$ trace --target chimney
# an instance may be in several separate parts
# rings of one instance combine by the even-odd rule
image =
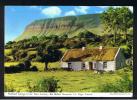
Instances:
[[[82,50],[85,50],[85,47],[82,47]]]
[[[103,46],[100,46],[99,48],[100,52],[103,48]]]

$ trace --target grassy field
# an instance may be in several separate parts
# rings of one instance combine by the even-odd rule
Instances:
[[[37,66],[37,67],[39,71],[43,71],[44,69],[45,64],[40,62],[31,62],[32,67],[33,66]],[[54,68],[60,68],[59,65],[60,67],[60,63],[59,62],[55,62],[53,63],[49,63],[48,65],[49,69]],[[21,62],[7,62],[3,64],[7,67],[10,67],[12,65],[16,65],[20,63]]]
[[[4,52],[5,56],[7,56],[11,54],[12,50],[13,49],[5,49]]]
[[[93,71],[58,71],[53,71],[43,72],[44,65],[43,63],[33,62],[32,65],[36,65],[40,71],[38,72],[25,72],[10,74],[5,74],[5,84],[13,88],[17,91],[24,92],[29,91],[27,87],[27,82],[29,82],[33,85],[39,80],[42,78],[55,77],[55,79],[59,80],[59,85],[62,89],[63,92],[99,92],[97,88],[103,84],[108,83],[115,83],[113,82],[120,80],[123,75],[127,74],[131,77],[129,78],[132,79],[132,72],[124,72],[123,70],[119,70],[115,73],[114,74],[108,73],[100,74],[102,75],[93,72]],[[50,68],[54,68],[58,67],[59,69],[59,62],[55,62],[57,63],[51,63],[49,64]],[[15,64],[14,65],[18,64],[18,62],[16,62],[8,63],[10,62],[4,64],[7,66]]]

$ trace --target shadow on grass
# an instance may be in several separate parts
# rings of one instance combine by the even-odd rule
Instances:
[[[5,67],[5,73],[8,74],[19,73],[23,71],[34,71],[34,72],[38,71],[37,67],[35,66],[30,67],[32,68],[27,68],[22,64],[18,64],[17,66],[13,66]]]

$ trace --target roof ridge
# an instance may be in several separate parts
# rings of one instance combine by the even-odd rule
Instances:
[[[115,56],[118,49],[117,47],[106,47],[101,50],[98,49],[100,48],[95,47],[97,48],[86,48],[86,50],[82,50],[82,48],[80,49],[81,48],[73,49],[69,49],[66,53],[65,55],[64,53],[64,56],[62,60],[63,61],[72,61],[74,60],[69,60],[69,58],[72,58],[70,57],[75,58],[79,58],[76,60],[80,61],[83,60],[83,61],[87,59],[88,57],[88,60],[92,61],[93,59],[96,60],[113,60],[114,56]]]

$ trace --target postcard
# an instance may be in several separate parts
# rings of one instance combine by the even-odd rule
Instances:
[[[133,29],[133,6],[39,6],[30,5],[28,6],[10,6],[6,5],[4,11],[4,21],[5,25],[4,28],[5,34],[4,57],[4,66],[5,70],[4,75],[4,96],[7,97],[133,97]]]

